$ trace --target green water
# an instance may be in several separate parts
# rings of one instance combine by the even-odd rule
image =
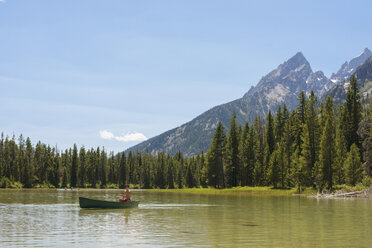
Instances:
[[[228,195],[223,196],[149,192],[143,191],[132,191],[132,198],[141,201],[138,208],[117,210],[85,210],[79,208],[77,197],[81,196],[99,199],[116,200],[120,191],[90,191],[68,192],[26,190],[20,191],[4,191],[0,192],[0,247],[147,247],[372,247],[372,199],[314,199],[303,197],[291,197]]]

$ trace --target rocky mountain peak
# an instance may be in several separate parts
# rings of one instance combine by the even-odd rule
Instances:
[[[341,67],[337,73],[332,74],[331,78],[330,78],[333,83],[338,84],[350,78],[350,77],[356,70],[359,66],[363,64],[366,60],[372,56],[372,52],[367,48],[365,48],[361,54],[347,62],[344,63]]]
[[[258,83],[256,87],[250,89],[243,97],[248,97],[256,93],[256,92],[269,91],[274,88],[279,84],[281,84],[280,88],[285,88],[292,92],[296,92],[297,93],[302,90],[306,87],[306,80],[312,72],[311,66],[302,53],[303,52],[297,52],[295,55],[283,63],[279,65],[276,69],[272,71],[261,79]]]
[[[307,86],[306,93],[308,95],[312,92],[310,91],[314,91],[315,95],[320,96],[327,92],[334,84],[326,77],[322,71],[317,71],[315,72],[310,74],[306,81]]]
[[[300,65],[304,65],[303,64],[310,66],[309,62],[307,61],[302,52],[298,52],[286,62],[287,65],[292,68],[295,69]]]

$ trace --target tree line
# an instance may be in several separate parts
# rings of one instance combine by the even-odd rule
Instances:
[[[40,142],[33,146],[29,138],[24,139],[22,135],[17,139],[13,136],[12,138],[4,137],[2,133],[0,143],[0,187],[22,187],[26,188],[39,187],[81,187],[104,188],[124,188],[126,184],[140,188],[162,188],[205,187],[205,159],[203,154],[190,158],[185,158],[180,151],[173,157],[164,153],[156,155],[136,153],[131,152],[127,155],[123,152],[115,154],[112,152],[108,153],[104,148],[88,149],[84,147],[78,148],[75,144],[72,148],[61,151]]]
[[[246,124],[242,127],[237,125],[235,112],[232,117],[227,135],[221,122],[217,125],[211,145],[206,157],[207,181],[208,185],[220,188],[240,186],[272,186],[276,188],[303,187],[313,187],[321,191],[325,189],[331,189],[336,185],[347,184],[352,186],[362,182],[370,184],[372,160],[371,117],[370,108],[363,109],[356,78],[352,77],[347,91],[345,103],[339,106],[335,106],[332,98],[328,97],[324,103],[320,104],[313,92],[307,97],[304,92],[299,93],[297,109],[289,112],[285,104],[278,107],[275,116],[269,111],[264,122],[260,117],[256,117],[252,125]]]
[[[108,152],[103,148],[90,149],[74,146],[63,151],[40,142],[33,146],[29,138],[25,139],[22,135],[17,139],[1,136],[0,145],[0,187],[83,187],[106,188],[122,188],[127,184],[141,188],[178,188],[207,187],[226,188],[240,186],[272,186],[276,188],[285,188],[296,187],[300,190],[304,187],[313,187],[321,191],[342,184],[355,185],[362,182],[367,183],[371,182],[372,156],[371,111],[367,108],[363,109],[356,79],[352,77],[347,91],[345,103],[337,107],[329,96],[324,103],[319,103],[313,92],[307,97],[303,91],[299,95],[297,108],[290,112],[285,105],[279,106],[274,116],[269,110],[265,120],[257,116],[252,124],[237,125],[235,112],[232,117],[227,131],[220,121],[217,126],[209,149],[205,155],[203,151],[198,155],[188,158],[180,152],[173,156],[161,152],[156,155],[131,152],[127,154]]]

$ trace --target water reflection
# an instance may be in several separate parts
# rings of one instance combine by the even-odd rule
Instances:
[[[16,246],[29,247],[166,247],[180,246],[185,247],[201,246],[210,247],[326,247],[367,247],[372,241],[370,230],[372,223],[372,200],[319,200],[300,197],[269,197],[232,195],[227,196],[162,193],[135,191],[132,198],[140,201],[139,208],[105,210],[79,209],[78,196],[91,198],[111,200],[117,199],[118,191],[89,191],[71,192],[37,191],[29,190],[27,191],[0,191],[0,240],[2,247]]]

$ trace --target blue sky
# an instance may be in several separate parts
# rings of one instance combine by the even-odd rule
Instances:
[[[61,1],[39,0],[0,0],[0,130],[9,136],[22,134],[31,138],[33,142],[40,141],[63,148],[71,147],[74,143],[88,147],[105,146],[106,150],[121,151],[139,142],[185,123],[213,106],[239,98],[262,77],[298,51],[302,51],[314,70],[323,70],[327,76],[338,70],[342,63],[356,56],[366,47],[372,48],[372,3],[368,1],[198,1],[180,1],[68,0]]]

